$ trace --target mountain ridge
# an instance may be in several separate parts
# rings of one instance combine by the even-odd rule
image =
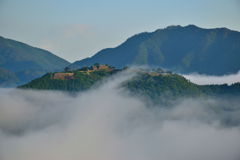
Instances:
[[[119,68],[122,68],[127,65],[141,65],[158,66],[163,68],[167,68],[176,72],[185,73],[198,72],[199,74],[216,75],[221,75],[235,73],[240,70],[240,64],[237,63],[240,61],[240,55],[238,54],[240,50],[240,32],[227,29],[228,28],[220,28],[206,29],[200,28],[194,25],[189,25],[184,27],[177,25],[179,26],[170,26],[163,29],[158,29],[153,32],[145,32],[132,36],[120,45],[114,48],[107,48],[100,51],[91,57],[75,62],[69,67],[74,69],[83,67],[84,66],[88,66],[96,62],[113,65]]]
[[[30,68],[35,68],[54,69],[58,69],[62,68],[70,63],[62,58],[59,57],[55,55],[48,51],[39,48],[33,47],[27,44],[13,40],[5,38],[0,36],[0,67],[5,68],[12,71],[20,71],[29,68],[28,66],[32,66]],[[18,65],[19,62],[19,67],[15,68],[14,67],[10,67],[10,65]],[[21,66],[25,63],[26,66]],[[27,62],[28,65],[26,65]]]
[[[50,71],[61,70],[65,67],[71,63],[55,55],[48,51],[39,48],[33,47],[25,43],[10,39],[5,38],[0,35],[0,65],[1,71],[5,74],[1,74],[0,77],[3,80],[0,82],[0,86],[12,86],[16,85],[23,84],[36,78],[41,76]],[[28,78],[24,78],[25,75]],[[38,71],[41,70],[41,72]]]

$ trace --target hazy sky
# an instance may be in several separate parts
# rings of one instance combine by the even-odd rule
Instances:
[[[46,49],[59,56],[71,62],[85,58],[93,55],[102,49],[110,47],[115,47],[119,45],[132,35],[145,31],[150,32],[160,28],[164,28],[170,25],[180,25],[185,26],[189,24],[194,24],[203,28],[213,28],[226,27],[230,29],[240,31],[240,23],[239,19],[240,13],[240,0],[171,0],[167,1],[159,0],[101,0],[103,1],[95,0],[84,1],[82,0],[50,0],[43,0],[39,1],[35,0],[0,0],[0,36],[24,42],[32,46]]]

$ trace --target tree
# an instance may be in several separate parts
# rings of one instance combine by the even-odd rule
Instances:
[[[129,66],[126,66],[122,69],[125,70],[129,69]]]
[[[166,71],[166,73],[171,75],[172,73],[172,71]]]
[[[150,72],[150,69],[145,69],[142,71],[146,72]]]
[[[69,72],[70,70],[69,66],[68,68],[67,66],[64,70],[65,72]]]
[[[160,68],[157,68],[157,72],[160,73],[164,73],[164,70]]]
[[[82,67],[82,68],[78,70],[80,71],[88,71],[90,69],[87,67]]]
[[[99,66],[99,63],[95,63],[94,66]]]

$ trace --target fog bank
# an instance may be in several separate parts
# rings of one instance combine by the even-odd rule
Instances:
[[[234,84],[232,83],[240,82],[240,70],[237,74],[233,74],[220,76],[201,75],[197,73],[187,74],[189,75],[183,75],[184,77],[188,79],[192,82],[196,84],[202,85],[209,84],[222,84],[227,83],[229,85]]]
[[[177,106],[169,108],[162,106],[149,107],[142,102],[140,98],[131,98],[128,92],[117,87],[122,82],[129,78],[128,76],[121,76],[111,80],[97,89],[82,92],[75,96],[71,96],[65,93],[54,91],[34,91],[12,90],[0,89],[0,160],[77,160],[81,159],[88,160],[154,160],[158,159],[165,160],[201,160],[205,159],[212,160],[240,160],[240,121],[239,98],[232,102],[228,102],[217,99],[188,99],[180,100]],[[232,106],[232,110],[219,110],[219,108],[227,107]],[[225,121],[230,121],[235,122],[234,125],[226,125]]]

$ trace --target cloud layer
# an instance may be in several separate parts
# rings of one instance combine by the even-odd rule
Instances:
[[[187,75],[182,75],[188,79],[190,79],[190,81],[196,84],[204,85],[205,84],[222,84],[226,83],[230,85],[237,82],[240,82],[240,70],[238,73],[234,74],[220,76],[216,76],[202,75],[195,73]]]
[[[74,96],[65,93],[52,91],[34,91],[10,90],[0,89],[0,160],[67,160],[77,160],[81,159],[88,160],[131,160],[135,159],[144,160],[154,160],[158,159],[167,160],[200,160],[204,159],[219,160],[239,160],[240,156],[240,118],[239,105],[240,100],[235,98],[233,102],[227,101],[220,101],[216,99],[186,99],[179,101],[178,105],[168,108],[161,106],[147,106],[140,99],[130,97],[128,92],[117,87],[121,82],[126,80],[129,77],[117,77],[96,89],[80,93]],[[218,108],[227,108],[232,105],[231,110],[223,110]],[[227,124],[228,121],[236,123]]]

